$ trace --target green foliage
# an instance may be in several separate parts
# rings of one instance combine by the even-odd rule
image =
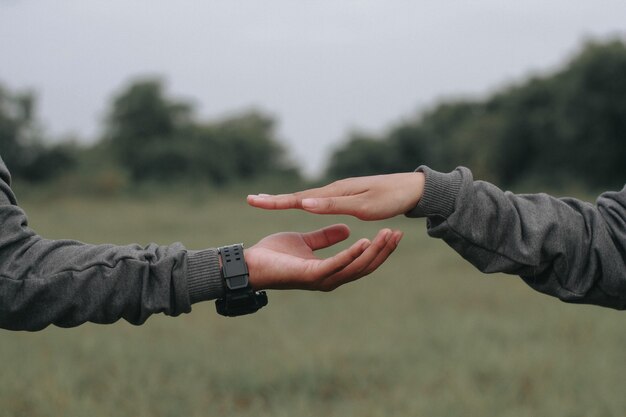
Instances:
[[[75,156],[76,147],[70,144],[52,145],[45,145],[40,132],[34,118],[35,99],[33,93],[25,93],[17,94],[9,92],[0,85],[0,148],[2,157],[11,170],[13,175],[30,181],[37,182],[53,179],[63,172],[73,167],[76,162]]]
[[[4,152],[13,158],[17,159],[20,155],[20,149],[26,140],[26,133],[31,126],[32,98],[31,94],[26,94],[19,96],[13,95],[0,87],[0,143]]]
[[[562,185],[576,179],[592,187],[620,186],[626,174],[626,73],[626,46],[618,40],[604,44],[589,43],[581,53],[571,61],[566,68],[550,76],[533,79],[524,85],[512,88],[488,101],[486,105],[489,112],[503,121],[496,145],[498,159],[494,158],[494,172],[504,183],[508,184],[544,176],[544,182],[550,185]]]
[[[176,168],[180,167],[184,161],[184,151],[176,146],[176,136],[190,127],[190,106],[185,103],[173,101],[164,97],[163,84],[158,80],[142,80],[132,84],[114,99],[107,120],[106,137],[121,164],[129,170],[133,178],[137,180],[151,178],[159,180],[173,174],[181,175]]]
[[[542,186],[554,189],[566,187],[605,188],[621,186],[626,173],[626,47],[621,39],[598,43],[590,42],[563,68],[551,74],[536,76],[517,85],[510,86],[483,100],[449,100],[398,124],[387,132],[376,136],[354,131],[330,159],[326,176],[336,178],[413,170],[420,163],[445,172],[461,164],[470,167],[477,178],[487,179],[505,187]],[[51,146],[42,133],[35,117],[36,100],[32,93],[12,93],[0,86],[0,152],[15,177],[33,182],[57,179],[110,193],[130,185],[168,182],[174,184],[182,182],[222,186],[264,177],[297,179],[300,173],[288,160],[285,150],[276,138],[274,118],[258,111],[249,111],[209,122],[198,120],[190,103],[168,97],[160,79],[142,79],[129,84],[112,100],[104,128],[103,140],[90,147],[79,147],[69,142]]]
[[[166,96],[162,81],[155,78],[133,82],[113,99],[105,124],[103,139],[90,146],[80,147],[70,141],[50,146],[43,136],[34,117],[35,97],[31,94],[12,94],[0,87],[0,149],[2,156],[15,177],[32,182],[54,179],[66,190],[111,194],[141,183],[176,184],[181,182],[219,186],[236,183],[243,180],[258,180],[264,177],[273,178],[280,177],[293,181],[299,181],[299,172],[288,160],[284,149],[276,138],[275,121],[269,116],[257,111],[248,111],[213,122],[199,122],[194,117],[193,108],[189,103],[172,99]]]
[[[560,187],[581,184],[591,188],[620,187],[626,175],[626,70],[626,46],[623,41],[616,40],[603,43],[590,42],[562,69],[552,74],[535,77],[519,85],[509,87],[484,100],[445,102],[410,120],[401,123],[378,139],[364,139],[363,134],[355,135],[332,156],[327,173],[331,178],[410,170],[423,163],[440,170],[450,170],[459,165],[469,166],[477,177],[490,180],[504,186],[512,186],[531,183],[551,187]]]
[[[387,143],[376,138],[368,137],[361,134],[353,134],[350,140],[344,147],[337,150],[331,157],[328,172],[329,176],[336,179],[351,176],[369,175],[394,172],[393,164],[394,160],[391,151],[392,147]]]
[[[556,110],[562,113],[563,123],[559,126],[563,149],[574,150],[576,152],[564,152],[568,161],[566,174],[577,175],[583,169],[591,174],[589,181],[595,185],[610,183],[617,184],[616,178],[623,183],[626,172],[626,45],[617,41],[604,45],[590,44],[583,54],[572,63],[571,68],[560,75],[563,87]]]
[[[193,116],[192,106],[187,103],[166,98],[161,81],[152,79],[135,82],[114,99],[107,122],[107,142],[118,157],[121,165],[128,170],[133,181],[161,181],[176,182],[182,180],[196,182],[209,182],[216,185],[222,185],[240,179],[249,179],[279,173],[298,176],[298,172],[287,163],[284,150],[275,137],[274,122],[270,117],[259,112],[251,111],[211,123],[197,122]]]

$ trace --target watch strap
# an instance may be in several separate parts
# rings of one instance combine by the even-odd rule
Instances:
[[[219,314],[230,317],[254,313],[264,306],[268,304],[267,294],[263,291],[255,292],[250,285],[249,280],[249,272],[244,257],[243,244],[235,244],[227,246],[220,247],[218,251],[222,261],[222,272],[225,285],[224,292],[224,296],[216,301],[216,309]]]

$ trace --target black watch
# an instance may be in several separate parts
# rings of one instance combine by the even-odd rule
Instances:
[[[242,243],[217,248],[222,261],[222,273],[225,283],[225,292],[224,297],[216,300],[216,307],[217,311],[220,315],[232,317],[253,313],[257,311],[268,303],[268,299],[265,291],[261,291],[255,292],[249,284],[249,275],[247,266],[244,259],[244,252]]]

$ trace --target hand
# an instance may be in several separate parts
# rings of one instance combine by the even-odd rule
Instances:
[[[247,201],[252,206],[265,209],[302,209],[312,213],[323,214],[346,214],[354,216],[362,220],[381,220],[405,213],[414,208],[422,197],[425,179],[424,174],[419,172],[393,174],[350,178],[338,181],[320,188],[311,189],[290,194],[274,195],[261,194],[248,196]]]
[[[331,246],[348,238],[350,231],[346,225],[339,224],[327,227],[313,232],[305,233],[286,232],[270,235],[245,251],[245,256],[249,271],[249,280],[254,289],[300,289],[330,291],[346,283],[360,278],[372,272],[380,266],[396,248],[402,237],[402,232],[383,228],[371,242],[367,239],[361,239],[348,248],[329,258],[321,259],[315,256],[313,251]]]

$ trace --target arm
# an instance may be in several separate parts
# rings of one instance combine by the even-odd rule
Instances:
[[[64,327],[76,326],[87,321],[98,323],[112,323],[122,318],[134,324],[143,324],[151,314],[162,313],[173,316],[189,312],[193,303],[220,297],[224,292],[217,250],[188,251],[179,243],[166,246],[149,245],[145,247],[137,246],[91,245],[69,240],[46,240],[28,228],[26,215],[18,206],[10,185],[9,173],[0,157],[0,328],[16,330],[38,330],[52,324]],[[402,235],[399,231],[381,230],[374,240],[361,239],[347,249],[325,259],[316,258],[312,251],[332,245],[349,237],[349,229],[343,225],[336,225],[309,233],[282,233],[269,236],[246,250],[251,285],[255,288],[297,288],[328,291],[372,272],[393,252]]]
[[[442,174],[421,166],[426,176],[426,185],[421,202],[407,215],[418,217],[428,216],[428,232],[430,236],[441,238],[482,272],[502,272],[518,275],[529,285],[536,290],[568,302],[594,304],[626,310],[626,187],[620,192],[609,192],[602,194],[594,205],[570,198],[558,199],[545,194],[518,195],[502,191],[488,182],[474,181],[469,170],[460,168],[449,174]]]
[[[569,302],[596,304],[621,309],[626,309],[626,187],[620,192],[604,193],[595,206],[573,199],[559,199],[543,194],[517,195],[503,191],[486,182],[474,181],[469,170],[460,168],[449,174],[443,174],[420,166],[418,172],[357,178],[339,181],[321,188],[280,196],[249,196],[248,201],[253,206],[269,209],[298,208],[315,213],[346,213],[365,220],[385,218],[404,213],[411,217],[428,217],[428,233],[434,237],[442,238],[454,249],[483,272],[502,272],[519,275],[534,289]]]
[[[98,323],[111,323],[122,318],[134,324],[141,324],[152,314],[161,312],[174,316],[190,311],[193,302],[221,296],[222,288],[217,252],[213,249],[201,251],[188,251],[180,244],[165,246],[149,245],[145,247],[137,246],[91,245],[69,240],[46,240],[28,228],[27,217],[18,206],[10,185],[9,173],[0,158],[0,327],[5,329],[38,330],[52,324],[64,327],[76,326],[87,321]]]

